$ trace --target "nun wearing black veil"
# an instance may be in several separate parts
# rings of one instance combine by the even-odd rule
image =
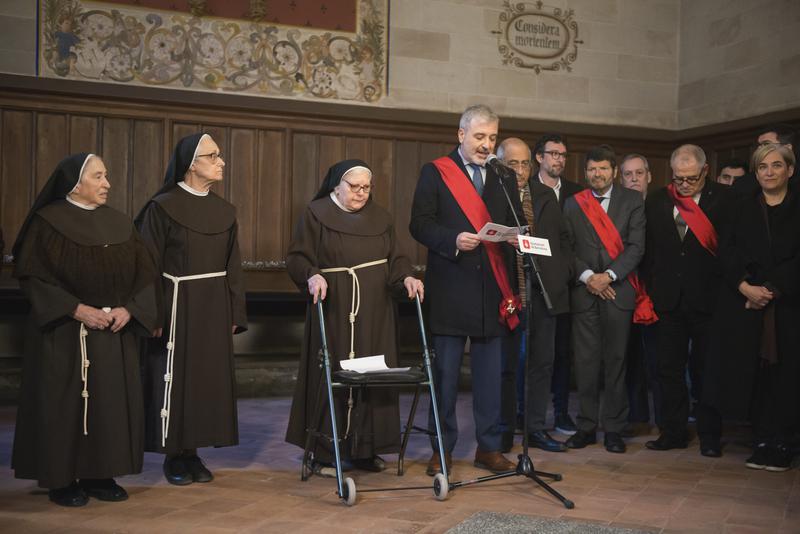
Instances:
[[[392,296],[423,297],[423,283],[413,277],[410,260],[398,251],[392,219],[389,213],[371,199],[372,173],[367,164],[359,160],[345,160],[330,168],[320,189],[299,220],[287,256],[287,269],[291,278],[315,305],[319,297],[326,301],[326,324],[329,349],[334,370],[342,359],[383,354],[390,368],[398,365],[396,339],[396,307]],[[398,397],[395,392],[372,389],[367,398],[359,397],[348,410],[349,392],[341,391],[337,399],[343,458],[357,468],[372,471],[380,471],[386,466],[378,454],[400,452]],[[307,309],[304,337],[297,380],[286,438],[289,443],[305,448],[306,428],[317,427],[317,422],[312,420],[319,403],[327,405],[323,375],[317,357],[321,344],[316,307],[310,304]],[[312,446],[314,471],[329,475],[333,456],[330,442],[318,440]],[[330,429],[330,421],[324,416],[322,428]],[[353,313],[354,323],[348,322]]]
[[[178,485],[212,481],[213,476],[197,454],[197,448],[238,445],[238,434],[233,345],[232,335],[246,330],[247,324],[243,278],[237,235],[235,207],[208,189],[222,180],[225,163],[217,145],[208,134],[199,133],[182,138],[177,144],[166,172],[164,185],[144,207],[135,221],[143,237],[155,250],[165,314],[161,337],[150,341],[143,360],[143,375],[146,412],[146,451],[165,453],[164,474],[169,483]]]
[[[127,494],[112,478],[142,471],[144,436],[143,406],[139,367],[139,337],[150,336],[157,327],[157,310],[154,283],[156,274],[153,259],[127,215],[105,206],[110,186],[102,160],[93,154],[74,154],[61,161],[38,196],[25,221],[13,247],[15,262],[14,274],[30,302],[31,312],[26,333],[26,350],[12,461],[15,477],[37,480],[40,487],[48,488],[51,501],[64,506],[83,506],[89,496],[108,501],[126,500]]]

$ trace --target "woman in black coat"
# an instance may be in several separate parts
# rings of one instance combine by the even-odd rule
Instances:
[[[711,370],[704,393],[724,417],[753,420],[754,453],[746,462],[747,468],[785,471],[791,466],[792,454],[786,443],[800,412],[800,398],[797,387],[800,382],[800,263],[800,197],[787,186],[794,169],[795,159],[791,151],[783,145],[766,145],[757,149],[752,158],[752,167],[760,185],[760,191],[742,199],[737,218],[728,235],[723,236],[720,252],[725,286],[720,293],[713,326]]]

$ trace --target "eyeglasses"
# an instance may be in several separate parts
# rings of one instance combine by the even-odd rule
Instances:
[[[521,161],[517,160],[511,160],[506,163],[510,167],[515,167],[528,168],[532,165],[530,160],[523,160]]]
[[[548,155],[554,159],[565,159],[567,155],[567,152],[561,152],[553,150],[554,151],[544,151],[543,153]]]
[[[681,177],[677,177],[673,176],[672,181],[675,184],[684,184],[682,183],[694,184],[700,181],[702,175],[694,175],[696,176]]]
[[[200,157],[209,157],[212,164],[216,163],[218,160],[222,160],[224,159],[221,153],[217,152],[218,153],[199,154],[197,155],[198,159]]]
[[[361,192],[369,194],[372,188],[372,184],[362,185],[353,184],[343,179],[341,181],[347,184],[349,188],[352,193],[357,193]]]

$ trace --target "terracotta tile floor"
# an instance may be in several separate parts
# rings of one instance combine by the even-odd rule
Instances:
[[[435,501],[430,490],[359,494],[358,505],[348,509],[335,496],[335,480],[316,477],[305,483],[299,480],[300,450],[283,442],[290,402],[287,398],[243,399],[239,403],[241,445],[237,447],[202,451],[216,478],[213,483],[179,488],[166,484],[161,473],[161,456],[146,454],[143,474],[118,479],[132,497],[122,504],[93,501],[81,509],[65,509],[48,503],[46,493],[30,481],[16,480],[9,468],[15,408],[0,407],[0,532],[167,532],[218,533],[242,532],[315,533],[435,533],[447,530],[475,512],[483,510],[570,519],[637,528],[653,532],[800,533],[800,469],[778,474],[746,469],[743,464],[749,450],[736,442],[728,444],[722,459],[701,458],[695,441],[689,450],[655,452],[644,449],[645,435],[630,440],[627,455],[608,454],[600,445],[565,453],[549,453],[532,449],[537,469],[563,473],[564,479],[553,486],[577,504],[569,511],[530,481],[519,478],[454,489],[446,502]],[[390,485],[431,485],[424,471],[429,453],[425,437],[414,436],[407,454],[405,476],[399,480],[392,471],[394,457],[387,457],[391,469],[380,474],[352,473],[359,490]],[[484,474],[472,466],[474,443],[469,394],[460,399],[459,416],[463,437],[454,453],[453,480],[463,480]]]

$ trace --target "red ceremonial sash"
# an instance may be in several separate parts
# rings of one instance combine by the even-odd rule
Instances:
[[[624,246],[618,230],[600,204],[594,197],[590,189],[586,189],[574,195],[578,205],[586,216],[599,237],[602,243],[612,260],[616,259],[624,250]],[[654,324],[658,319],[651,300],[637,274],[629,273],[627,280],[631,283],[636,295],[636,301],[633,322],[639,324]]]
[[[675,206],[682,217],[702,246],[715,257],[717,255],[718,241],[718,237],[713,225],[706,215],[696,202],[690,197],[682,197],[677,194],[674,184],[670,183],[667,187],[667,191]]]
[[[477,233],[487,223],[492,221],[485,204],[470,181],[454,161],[448,157],[442,157],[433,161],[447,187]],[[515,329],[520,323],[517,313],[521,306],[521,301],[519,295],[513,295],[509,282],[499,243],[482,241],[486,250],[494,276],[502,295],[499,311],[499,321],[506,323],[510,330]]]

